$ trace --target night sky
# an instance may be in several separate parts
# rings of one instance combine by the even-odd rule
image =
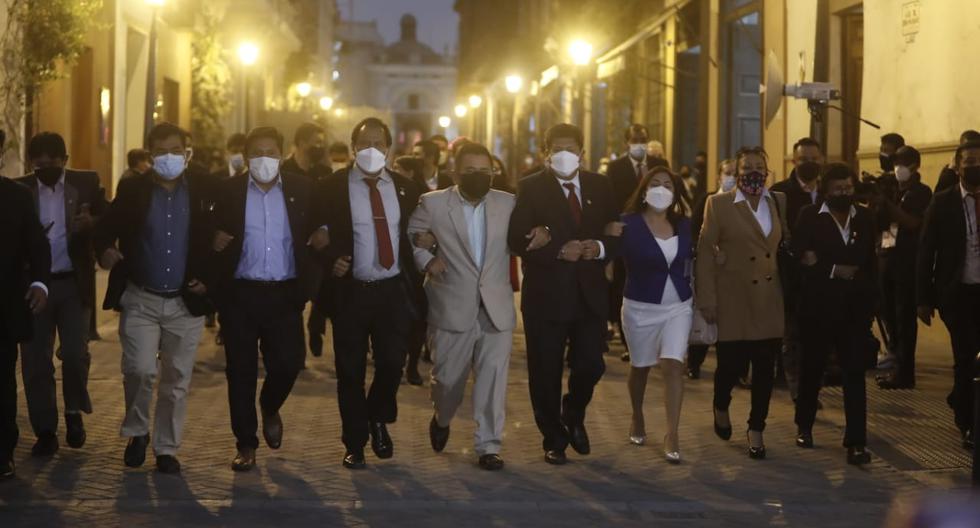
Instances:
[[[353,19],[362,21],[376,19],[378,23],[378,28],[387,44],[396,41],[400,36],[399,21],[404,13],[413,13],[419,22],[417,32],[419,40],[433,48],[437,53],[442,53],[447,46],[450,53],[455,51],[457,39],[458,17],[452,8],[455,0],[336,0],[343,20],[350,19],[350,9],[353,4]]]

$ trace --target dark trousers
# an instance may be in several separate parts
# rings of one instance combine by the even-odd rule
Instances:
[[[623,301],[623,297],[626,279],[626,272],[625,265],[622,259],[617,259],[613,261],[613,278],[609,285],[609,312],[608,316],[609,322],[621,327],[621,312]]]
[[[955,423],[962,430],[971,429],[973,425],[974,398],[972,383],[976,355],[980,349],[980,285],[961,284],[957,289],[954,297],[949,304],[940,308],[940,315],[949,332],[954,359],[954,381],[952,390],[947,399],[954,412]]]
[[[918,326],[914,282],[899,280],[892,277],[886,277],[881,280],[882,292],[882,300],[880,308],[880,316],[889,340],[888,347],[890,352],[896,355],[897,361],[896,377],[898,381],[906,383],[915,383],[915,356]]]
[[[16,378],[17,344],[0,335],[0,463],[12,459],[14,449],[17,443],[19,433],[16,420],[17,406],[17,383]]]
[[[361,451],[368,441],[369,423],[394,423],[397,418],[397,404],[396,397],[402,374],[412,321],[409,297],[401,276],[390,279],[369,283],[350,281],[341,285],[339,308],[331,318],[337,379],[338,402],[342,421],[342,441],[349,450]],[[373,352],[374,376],[370,389],[365,393],[366,366],[369,349]]]
[[[710,346],[708,345],[688,345],[688,358],[687,362],[689,370],[695,371],[699,371],[705,360]]]
[[[867,336],[871,321],[858,317],[840,317],[831,324],[814,325],[820,332],[807,332],[803,337],[799,376],[799,392],[796,402],[795,422],[801,431],[811,431],[816,417],[819,392],[829,356],[835,352],[842,371],[842,384],[846,425],[844,443],[846,447],[864,447],[867,443],[866,427],[867,403],[865,384],[865,372],[872,362],[871,355],[867,350]]]
[[[731,392],[740,377],[744,375],[751,363],[752,374],[751,397],[751,407],[748,425],[749,430],[762,432],[765,428],[774,381],[774,361],[781,348],[782,338],[747,341],[719,341],[716,346],[718,367],[715,372],[713,406],[722,411],[727,411],[731,400]]]
[[[276,285],[237,280],[234,284],[233,302],[224,307],[219,314],[226,355],[226,372],[232,429],[237,441],[238,448],[257,448],[259,444],[257,434],[257,416],[255,406],[258,371],[258,355],[260,345],[266,374],[259,398],[262,413],[271,415],[278,412],[288,396],[305,359],[302,308],[290,298],[287,282]]]
[[[586,408],[591,400],[595,386],[601,378],[605,370],[603,347],[607,320],[583,309],[579,311],[586,314],[573,321],[553,321],[524,314],[523,318],[527,347],[529,388],[532,406],[536,423],[543,436],[543,450],[564,450],[569,443],[564,425],[579,425],[584,423]],[[562,397],[562,384],[563,368],[566,361],[569,367],[568,392]]]
[[[21,344],[21,361],[24,389],[31,425],[36,436],[46,433],[55,434],[59,423],[54,357],[54,340],[56,330],[60,340],[62,367],[62,394],[65,413],[79,412],[92,413],[92,408],[87,386],[90,363],[90,356],[87,345],[88,337],[89,308],[83,304],[77,282],[73,276],[50,281],[48,299],[45,309],[34,318],[34,339]]]

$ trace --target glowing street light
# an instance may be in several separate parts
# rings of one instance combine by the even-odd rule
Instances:
[[[165,3],[165,0],[145,0],[146,4],[147,4],[154,7],[163,7]]]
[[[462,118],[466,116],[468,110],[467,105],[459,104],[454,107],[454,112],[457,118]]]
[[[592,44],[580,39],[578,39],[571,42],[568,49],[568,53],[575,65],[583,66],[589,64],[592,58],[593,48]]]
[[[451,119],[447,116],[443,115],[438,118],[438,122],[439,126],[443,128],[447,128],[449,127],[451,123]]]
[[[482,97],[478,95],[474,94],[469,97],[468,102],[471,108],[477,108],[481,106],[482,102]]]
[[[259,49],[257,45],[251,42],[245,42],[240,44],[237,51],[239,59],[244,66],[251,66],[257,61],[259,54]]]
[[[514,94],[520,91],[523,84],[523,80],[521,76],[517,75],[508,75],[505,79],[505,84],[506,90],[510,93]]]
[[[325,111],[330,110],[332,107],[334,102],[332,98],[328,96],[324,96],[320,98],[319,103],[320,108]]]
[[[312,89],[312,85],[307,82],[301,82],[296,85],[296,91],[299,96],[304,98],[310,95]]]

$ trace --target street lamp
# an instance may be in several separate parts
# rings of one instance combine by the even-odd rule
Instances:
[[[468,109],[466,105],[462,104],[457,104],[454,108],[454,112],[457,118],[461,119],[465,117],[467,113]]]
[[[438,118],[438,123],[440,127],[444,128],[448,128],[451,124],[451,119],[447,116],[443,115]]]
[[[475,109],[480,107],[482,103],[482,97],[475,94],[470,96],[468,100],[470,107]]]
[[[312,85],[307,82],[301,82],[296,85],[297,94],[301,97],[305,98],[309,96],[312,90]]]
[[[512,94],[519,92],[523,84],[523,80],[521,76],[512,74],[513,75],[508,75],[505,79],[505,87],[508,92]]]
[[[258,59],[259,53],[259,49],[257,45],[251,42],[244,42],[239,45],[237,52],[239,60],[243,66],[242,71],[242,79],[244,95],[244,106],[243,104],[244,117],[243,121],[245,130],[249,131],[250,107],[250,94],[248,76],[245,68],[255,64]]]
[[[570,43],[568,50],[569,55],[575,65],[582,66],[589,64],[592,58],[593,48],[592,44],[580,39],[576,39]]]
[[[322,110],[327,111],[331,109],[333,105],[333,98],[328,96],[324,96],[319,99],[319,105]]]

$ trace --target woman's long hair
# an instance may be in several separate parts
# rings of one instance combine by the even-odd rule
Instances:
[[[683,218],[687,217],[684,201],[684,185],[679,176],[665,166],[659,165],[645,171],[637,186],[627,202],[623,213],[627,214],[643,212],[648,206],[645,202],[645,196],[650,182],[655,175],[665,173],[669,176],[674,188],[672,192],[674,196],[673,203],[667,208],[667,219],[676,230],[677,223]]]

